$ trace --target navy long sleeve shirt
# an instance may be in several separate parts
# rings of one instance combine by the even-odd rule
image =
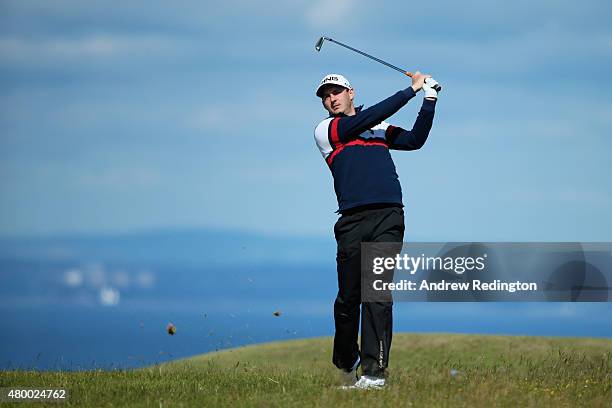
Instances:
[[[347,210],[370,204],[393,204],[403,206],[401,186],[389,149],[400,150],[416,150],[423,146],[429,134],[433,121],[436,101],[425,99],[411,130],[406,130],[389,124],[383,121],[395,113],[416,95],[414,90],[410,87],[366,109],[357,109],[356,115],[348,116],[342,114],[327,118],[318,124],[314,133],[316,143],[332,173],[334,181],[334,187],[338,201],[338,212],[342,213]]]

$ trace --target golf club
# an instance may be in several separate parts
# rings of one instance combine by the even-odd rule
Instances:
[[[404,74],[412,78],[412,72],[407,71],[403,69],[393,65],[387,62],[356,49],[340,42],[324,36],[317,41],[315,48],[319,53],[321,49],[325,40],[335,43],[343,47],[358,53],[362,55],[378,62]],[[437,85],[433,88],[438,92],[440,92],[442,88],[440,85]]]

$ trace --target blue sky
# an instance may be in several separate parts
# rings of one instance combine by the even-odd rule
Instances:
[[[312,129],[325,114],[313,91],[321,77],[328,72],[344,73],[356,88],[358,102],[369,105],[409,85],[407,78],[334,45],[328,44],[316,54],[313,43],[325,34],[408,69],[428,71],[444,86],[429,141],[421,151],[392,153],[403,185],[408,240],[612,241],[611,131],[612,127],[612,48],[611,7],[608,2],[534,2],[444,1],[419,4],[349,0],[275,2],[125,1],[111,7],[105,2],[19,0],[0,3],[0,234],[32,235],[67,232],[124,231],[143,228],[179,226],[242,229],[269,234],[331,236],[336,206],[331,176],[314,143]],[[422,99],[420,94],[388,122],[410,128]]]

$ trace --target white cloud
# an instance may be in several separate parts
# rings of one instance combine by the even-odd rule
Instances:
[[[336,0],[332,1],[320,0],[316,0],[308,3],[304,15],[305,20],[312,28],[319,28],[340,27],[350,25],[357,22],[358,16],[357,9],[358,11],[360,6],[356,0]]]
[[[602,189],[598,190],[586,188],[560,187],[540,187],[536,188],[521,188],[503,191],[498,195],[510,205],[523,204],[523,205],[544,204],[554,206],[562,204],[572,207],[580,208],[584,207],[605,209],[609,207],[612,202],[612,198],[609,193]]]
[[[158,172],[150,168],[134,164],[118,167],[109,165],[108,167],[89,168],[81,169],[75,176],[77,185],[91,189],[98,189],[100,188],[114,190],[150,189],[158,186],[161,180]]]
[[[252,94],[229,100],[219,100],[214,104],[202,105],[187,111],[182,122],[187,129],[193,129],[201,131],[232,130],[253,131],[254,125],[258,129],[276,129],[287,121],[294,125],[296,112],[302,112],[311,105],[302,99],[282,97],[275,97],[261,88],[257,88]],[[268,137],[274,132],[266,131],[260,133],[259,138]],[[310,132],[310,124],[308,124],[308,132]]]
[[[136,55],[162,55],[170,53],[176,53],[184,49],[183,44],[179,39],[172,37],[148,34],[132,34],[128,35],[108,34],[90,34],[85,36],[71,37],[51,37],[29,38],[14,36],[6,36],[0,39],[0,54],[3,62],[15,62],[19,63],[36,62],[43,60],[61,60],[79,58],[89,58],[104,59],[122,57],[132,57]]]
[[[410,40],[396,36],[385,36],[385,41],[377,42],[375,55],[382,57],[388,56],[399,65],[409,69],[417,69],[426,65],[426,69],[446,70],[455,73],[460,73],[468,80],[474,83],[480,78],[511,78],[543,70],[541,81],[547,81],[546,74],[554,70],[553,74],[567,72],[568,83],[575,79],[570,73],[578,68],[581,62],[596,67],[593,63],[600,64],[610,63],[611,37],[609,31],[571,27],[565,27],[555,22],[549,22],[531,26],[518,26],[505,33],[490,34],[485,31],[479,36],[468,36],[464,37],[460,35],[430,36],[422,34]],[[402,63],[402,54],[410,57],[404,57],[407,63]]]
[[[206,107],[196,108],[185,120],[185,126],[189,129],[193,129],[203,131],[220,130],[232,123],[232,113],[230,110],[217,106],[204,106]]]

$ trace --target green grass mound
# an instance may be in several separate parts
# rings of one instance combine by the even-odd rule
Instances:
[[[0,386],[41,387],[63,387],[70,390],[70,399],[61,406],[228,406],[283,406],[319,406],[323,407],[362,406],[484,407],[499,406],[612,407],[612,340],[601,339],[429,334],[396,334],[393,341],[387,389],[370,391],[337,389],[336,371],[330,363],[332,338],[323,338],[278,342],[226,350],[136,370],[118,371],[64,372],[0,372]],[[39,402],[21,403],[17,406],[44,406]]]

